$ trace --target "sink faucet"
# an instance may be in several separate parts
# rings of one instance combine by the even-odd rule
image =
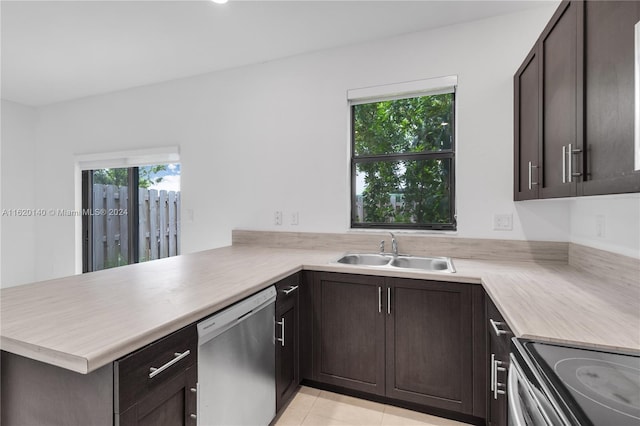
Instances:
[[[392,246],[392,252],[394,256],[397,256],[398,254],[398,244],[394,234],[391,232],[389,232],[392,238],[391,242]]]

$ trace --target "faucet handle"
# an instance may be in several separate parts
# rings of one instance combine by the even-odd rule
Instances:
[[[392,238],[391,242],[392,246],[392,252],[394,256],[397,256],[398,254],[398,244],[394,234],[395,233],[389,232]]]
[[[380,241],[380,246],[379,244],[380,252],[380,253],[384,253],[385,251],[385,243],[384,239]]]

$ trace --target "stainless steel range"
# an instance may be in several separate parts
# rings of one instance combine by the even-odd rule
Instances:
[[[614,353],[585,348],[545,343],[513,338],[512,343],[511,363],[509,374],[509,424],[518,426],[525,425],[549,425],[640,426],[640,356],[628,353]]]

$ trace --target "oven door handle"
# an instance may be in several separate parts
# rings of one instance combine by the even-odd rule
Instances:
[[[508,375],[508,381],[507,390],[508,394],[509,420],[509,426],[526,426],[526,422],[523,415],[517,390],[519,379],[519,373],[515,364],[515,360],[511,359]]]

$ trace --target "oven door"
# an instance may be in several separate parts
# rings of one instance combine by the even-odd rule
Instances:
[[[560,418],[539,384],[532,383],[525,374],[522,369],[516,358],[512,353],[508,376],[508,404],[509,408],[508,421],[509,426],[556,426],[568,424]]]

